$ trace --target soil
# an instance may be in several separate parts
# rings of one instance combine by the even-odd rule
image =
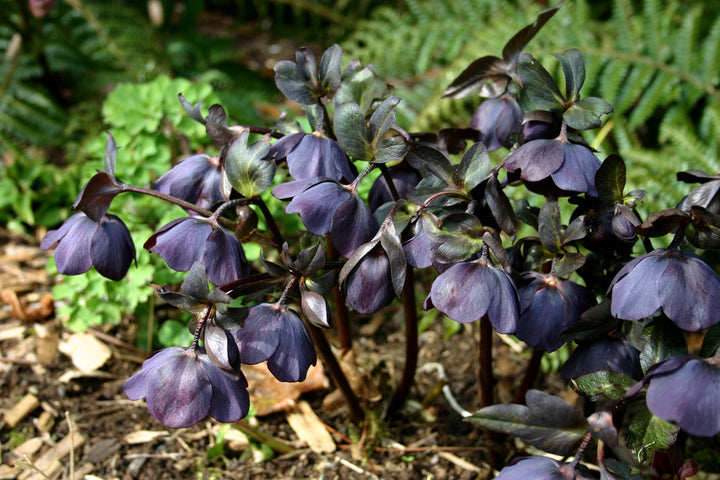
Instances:
[[[209,419],[191,428],[169,431],[148,413],[143,401],[130,402],[122,392],[123,382],[138,369],[146,355],[134,347],[133,318],[126,318],[121,325],[92,331],[92,336],[108,349],[110,356],[99,368],[82,373],[57,346],[73,335],[51,312],[42,312],[41,299],[56,280],[44,273],[47,253],[37,248],[37,240],[0,231],[0,290],[13,292],[23,304],[14,311],[6,300],[0,309],[0,396],[2,461],[0,479],[46,478],[32,469],[38,469],[52,478],[119,479],[264,479],[289,478],[326,479],[411,478],[464,479],[491,478],[494,474],[489,466],[483,433],[453,410],[442,393],[438,365],[445,371],[448,386],[460,405],[471,412],[479,407],[476,377],[477,330],[469,325],[448,339],[439,317],[420,336],[419,370],[405,410],[384,418],[383,414],[403,366],[404,336],[399,315],[363,318],[355,323],[354,357],[361,379],[354,387],[364,396],[368,419],[363,430],[350,423],[348,412],[331,389],[312,387],[298,399],[269,399],[293,408],[305,401],[330,433],[336,451],[321,453],[312,450],[288,423],[287,414],[281,411],[243,421],[241,430],[261,433],[285,444],[289,453],[273,452],[256,440],[248,440],[234,428],[219,445],[220,425]],[[497,398],[509,402],[522,376],[529,352],[515,353],[516,343],[495,338]],[[28,398],[38,400],[23,412],[15,425],[8,421]]]

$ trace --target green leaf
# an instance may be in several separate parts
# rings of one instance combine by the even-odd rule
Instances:
[[[679,427],[674,425],[655,416],[649,410],[644,410],[633,416],[629,429],[627,440],[628,447],[632,449],[638,461],[645,464],[651,464],[655,451],[660,450],[665,450],[675,443]]]
[[[601,98],[597,97],[587,97],[579,101],[567,109],[563,114],[563,118],[570,127],[579,130],[587,130],[597,128],[602,125],[602,121],[601,116],[607,114],[612,113],[613,108],[608,102]]]
[[[687,354],[687,347],[682,330],[667,318],[660,317],[654,320],[644,328],[640,337],[644,344],[640,354],[640,360],[643,371],[667,358]]]
[[[601,371],[579,377],[574,381],[577,390],[590,398],[590,399],[595,400],[600,397],[604,397],[610,400],[618,400],[623,399],[627,390],[637,383],[637,381],[628,376],[621,373],[608,371]]]
[[[525,52],[520,55],[518,67],[518,72],[528,95],[531,101],[541,110],[562,110],[565,104],[565,100],[559,90],[555,81],[546,69],[531,55]]]
[[[341,81],[342,48],[336,44],[334,44],[323,53],[320,66],[320,80],[322,88],[325,94],[332,95],[340,87]]]
[[[586,263],[586,257],[584,254],[577,252],[565,252],[563,256],[558,259],[555,264],[555,274],[560,277],[566,277],[580,268]]]
[[[599,197],[601,200],[610,204],[619,203],[623,202],[626,179],[626,167],[622,158],[617,155],[610,155],[603,162],[596,174],[595,181]]]
[[[378,143],[373,162],[374,164],[390,162],[404,158],[408,151],[408,147],[404,139],[399,136],[391,136],[393,137],[384,138]]]
[[[517,436],[526,443],[558,455],[568,455],[574,451],[580,443],[587,430],[587,423],[581,412],[577,410],[560,398],[545,393],[537,390],[529,390],[526,396],[527,406],[515,404],[499,404],[483,408],[470,417],[469,420],[487,429]]]
[[[702,346],[699,354],[701,357],[708,358],[714,356],[720,346],[720,323],[718,323],[713,326],[709,328],[704,337]]]
[[[579,99],[579,93],[585,81],[585,66],[583,57],[580,51],[576,49],[569,49],[563,54],[555,54],[554,56],[559,60],[564,74],[566,85],[565,96],[568,101],[576,103]]]
[[[468,149],[464,154],[460,162],[455,168],[457,181],[459,185],[463,185],[468,192],[488,178],[491,168],[490,158],[486,146],[481,142],[477,142]]]
[[[368,140],[368,129],[364,115],[358,104],[354,102],[348,102],[336,106],[334,117],[334,122],[335,132],[338,142],[352,159],[356,161],[369,161],[372,157],[372,148]]]
[[[430,147],[420,145],[411,148],[406,157],[406,161],[413,167],[417,169],[421,172],[428,172],[439,179],[447,185],[454,185],[454,169],[448,158],[437,150]]]
[[[400,103],[401,99],[394,96],[390,96],[381,103],[373,113],[369,121],[368,128],[368,140],[374,148],[395,122],[397,105]]]
[[[482,248],[483,242],[482,238],[484,230],[479,220],[473,215],[466,213],[454,213],[449,215],[442,220],[442,228],[437,228],[427,215],[423,215],[423,229],[434,241],[441,244],[435,253],[448,261],[461,261],[467,259]]]
[[[556,254],[560,252],[562,247],[561,230],[561,216],[558,204],[557,199],[550,197],[540,210],[538,218],[538,232],[542,245],[550,252]]]
[[[336,106],[348,102],[354,102],[358,104],[362,112],[367,112],[370,108],[374,100],[381,94],[384,89],[383,85],[376,76],[371,66],[364,67],[356,60],[350,62],[346,67],[342,75],[342,82],[334,98],[334,103]]]
[[[278,88],[287,98],[297,103],[304,105],[308,105],[316,103],[317,99],[310,85],[306,81],[298,65],[291,61],[284,60],[276,63],[274,67],[275,75],[275,81]]]
[[[233,188],[246,197],[252,197],[260,194],[269,188],[272,184],[275,172],[275,163],[266,159],[270,148],[269,138],[264,138],[248,146],[249,131],[245,130],[232,142],[227,152],[225,163],[225,169],[229,181]]]

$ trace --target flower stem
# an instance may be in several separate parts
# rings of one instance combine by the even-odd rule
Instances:
[[[413,267],[408,265],[406,271],[406,276],[402,294],[403,307],[405,326],[405,363],[402,376],[389,407],[390,412],[398,410],[402,407],[413,384],[418,361],[418,322],[416,306],[416,298],[414,288],[414,282]]]
[[[263,199],[259,197],[253,198],[253,203],[259,207],[266,221],[266,224],[271,233],[276,244],[276,248],[281,249],[284,242],[284,239],[269,209]]]
[[[349,312],[346,303],[346,298],[344,294],[340,289],[339,285],[335,284],[332,288],[332,293],[334,301],[335,313],[335,324],[339,343],[343,354],[352,349],[352,337],[349,318]],[[327,244],[327,250],[330,257],[339,257],[339,255],[329,238]]]
[[[480,319],[480,331],[479,354],[478,358],[479,362],[479,398],[481,407],[486,407],[494,404],[494,396],[493,392],[494,386],[494,379],[492,357],[492,338],[493,330],[487,314]]]
[[[336,385],[342,394],[348,407],[352,421],[359,425],[363,422],[365,416],[358,399],[353,391],[347,378],[338,361],[334,355],[323,331],[318,327],[309,323],[307,326],[318,354],[324,365],[328,370]]]
[[[392,178],[389,171],[388,167],[384,164],[380,164],[379,166],[381,173],[387,184],[391,194],[394,201],[397,202],[400,198],[399,194]]]
[[[530,359],[526,369],[524,377],[518,391],[513,399],[513,403],[520,404],[525,404],[525,396],[528,390],[533,386],[539,372],[541,364],[541,360],[544,354],[543,350],[536,348],[534,348]]]

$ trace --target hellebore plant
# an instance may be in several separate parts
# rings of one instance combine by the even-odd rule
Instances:
[[[73,276],[94,267],[107,278],[122,279],[136,255],[122,220],[109,213],[113,199],[123,193],[145,194],[181,207],[187,213],[160,228],[143,245],[151,253],[160,255],[172,269],[189,272],[181,288],[154,286],[163,301],[192,313],[193,344],[170,347],[150,357],[123,386],[130,399],[145,399],[151,413],[167,427],[187,427],[208,416],[231,423],[246,415],[250,406],[242,366],[264,362],[280,382],[303,382],[311,365],[321,360],[346,401],[352,422],[363,423],[368,406],[356,395],[325,334],[332,328],[344,354],[353,348],[351,321],[358,315],[378,314],[394,303],[401,303],[406,345],[404,369],[384,412],[401,413],[412,386],[418,359],[418,291],[425,295],[424,310],[436,309],[454,321],[478,325],[480,336],[477,353],[480,409],[468,419],[483,428],[490,461],[503,478],[596,478],[581,462],[595,462],[602,478],[657,477],[667,470],[661,465],[670,450],[683,452],[685,435],[711,437],[720,431],[718,348],[720,344],[720,280],[712,251],[720,248],[719,176],[695,170],[678,173],[678,180],[700,184],[676,207],[651,213],[643,222],[637,210],[644,191],[625,192],[626,162],[614,154],[601,161],[583,139],[583,132],[600,127],[612,108],[603,98],[579,96],[586,77],[583,55],[574,48],[556,56],[564,79],[564,92],[547,69],[523,49],[561,6],[551,7],[509,40],[500,56],[478,58],[449,86],[444,96],[461,97],[477,91],[486,98],[466,127],[432,134],[408,132],[396,124],[396,110],[401,99],[389,94],[370,68],[353,59],[343,68],[341,47],[331,46],[318,61],[308,48],[275,65],[275,84],[288,99],[305,106],[312,132],[284,133],[260,126],[230,126],[224,108],[213,104],[204,116],[202,106],[178,97],[187,114],[202,124],[219,149],[215,156],[200,154],[184,159],[156,181],[153,189],[124,183],[115,176],[116,145],[109,136],[104,169],[91,178],[72,207],[79,212],[45,237],[41,248],[55,247],[58,271]],[[496,333],[514,336],[533,350],[513,404],[495,404],[492,340]],[[574,350],[560,373],[586,401],[583,414],[559,398],[535,390],[542,356],[566,345]],[[571,463],[536,456],[502,465],[512,445],[491,432],[515,435],[527,444],[564,457],[578,453]],[[298,215],[306,231],[287,239],[279,211],[272,212],[264,202],[268,192],[285,204],[285,215]],[[701,352],[689,351],[684,332],[706,332]],[[260,261],[248,262],[242,245],[253,242],[264,247]],[[381,172],[365,199],[359,187],[373,169]],[[667,248],[653,248],[652,237],[673,236]],[[700,468],[686,461],[683,476]],[[596,459],[582,453],[596,446]]]

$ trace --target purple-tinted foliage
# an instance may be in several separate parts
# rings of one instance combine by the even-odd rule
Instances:
[[[250,364],[255,364],[266,361],[270,371],[280,382],[296,382],[303,381],[310,366],[316,364],[316,355],[313,344],[308,331],[301,319],[294,311],[282,305],[265,303],[256,305],[250,308],[244,327],[231,332],[238,345],[241,363]]]
[[[708,360],[690,356],[669,358],[651,367],[643,380],[626,393],[628,397],[637,393],[643,385],[649,383],[646,398],[647,406],[652,413],[662,419],[677,424],[680,428],[693,435],[708,437],[714,436],[720,433],[720,377],[720,367]]]
[[[240,371],[225,372],[213,365],[206,354],[193,348],[171,347],[159,352],[144,362],[142,369],[125,382],[123,389],[130,400],[146,399],[149,412],[168,428],[185,428],[197,423],[209,415],[219,421],[228,423],[237,421],[247,414],[249,407],[249,395],[247,389],[247,382]]]
[[[702,260],[692,252],[661,249],[657,249],[631,261],[620,270],[611,283],[608,294],[612,296],[611,311],[613,316],[626,320],[637,320],[652,316],[661,308],[666,316],[683,330],[696,332],[717,324],[720,318],[717,313],[720,309],[720,277]]]
[[[124,277],[135,257],[135,248],[128,229],[118,217],[108,214],[104,215],[97,223],[83,213],[77,213],[66,220],[59,229],[49,231],[43,239],[40,246],[46,250],[57,244],[55,251],[55,263],[59,272],[66,275],[75,275],[84,273],[94,266],[98,272],[105,277],[114,280],[119,280]]]
[[[485,100],[475,111],[470,122],[470,127],[481,132],[481,141],[486,147],[488,151],[495,151],[501,147],[510,148],[522,128],[523,111],[515,98],[507,93],[502,96]]]
[[[590,291],[586,288],[574,282],[561,279],[551,274],[541,274],[534,272],[527,272],[522,275],[526,279],[533,279],[530,283],[518,289],[521,308],[521,314],[514,335],[529,345],[542,349],[549,352],[556,350],[564,344],[559,335],[568,327],[579,320],[581,314],[596,302]]]
[[[388,168],[391,178],[400,198],[407,198],[407,194],[415,188],[421,179],[420,172],[405,162],[399,164]],[[371,210],[375,211],[382,205],[388,202],[394,201],[391,193],[384,176],[380,175],[374,182],[369,194],[368,200]]]
[[[292,199],[286,208],[286,213],[297,213],[308,230],[315,235],[324,235],[329,233],[334,246],[342,256],[349,257],[356,248],[370,240],[379,228],[369,209],[357,194],[333,180],[325,178],[313,178],[277,185],[272,192],[275,197],[281,199]]]
[[[299,180],[317,177],[326,177],[337,181],[350,182],[356,177],[356,171],[346,154],[337,142],[318,133],[309,134],[299,133],[283,137],[270,147],[270,156],[279,160],[286,159],[290,174],[295,180]]]
[[[188,271],[196,261],[203,264],[208,278],[214,285],[223,285],[239,279],[249,274],[250,268],[241,245],[237,238],[231,233],[219,226],[214,229],[206,218],[192,216],[173,220],[155,233],[145,242],[144,247],[148,250],[161,256],[172,269],[179,271]]]
[[[638,350],[621,339],[607,337],[588,342],[579,343],[560,370],[561,375],[565,380],[574,379],[581,376],[601,371],[609,371],[621,373],[638,380],[643,376]]]
[[[209,156],[205,154],[197,154],[184,159],[154,182],[154,189],[162,193],[168,194],[194,204],[200,207],[208,209],[218,202],[224,200],[221,191],[222,172],[218,158]]]
[[[537,193],[558,196],[565,196],[580,193],[586,193],[592,196],[597,196],[597,191],[595,185],[595,175],[600,167],[600,162],[588,147],[559,140],[546,140],[540,139],[526,143],[510,154],[503,166],[510,172],[516,175],[519,169],[519,177],[525,184],[528,189]]]
[[[477,260],[455,264],[436,278],[432,285],[430,293],[426,301],[426,310],[430,305],[428,301],[451,319],[464,323],[470,323],[487,315],[495,330],[501,333],[513,333],[517,327],[519,315],[518,295],[515,285],[508,274],[488,264],[486,259],[482,258]]]
[[[362,258],[347,277],[345,288],[348,303],[355,311],[361,314],[371,314],[379,311],[393,301],[394,293],[391,278],[390,263],[387,255],[379,244]]]
[[[589,478],[582,475],[573,468],[572,464],[561,464],[555,460],[547,457],[537,456],[521,458],[513,464],[502,469],[495,479],[500,480],[579,480]]]
[[[559,122],[549,122],[538,120],[528,120],[522,123],[522,144],[535,140],[542,139],[555,139],[560,133],[561,128]]]

